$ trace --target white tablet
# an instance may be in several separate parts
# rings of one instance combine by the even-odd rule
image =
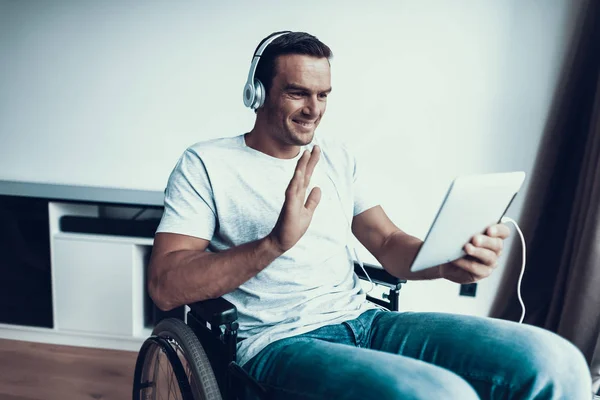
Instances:
[[[410,270],[414,272],[422,270],[458,259],[466,255],[463,249],[464,245],[469,242],[475,234],[483,233],[488,226],[499,222],[517,194],[525,178],[525,172],[517,172],[485,174],[458,177],[453,181],[418,253],[411,266]]]

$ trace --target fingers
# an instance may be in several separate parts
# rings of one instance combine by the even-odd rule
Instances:
[[[507,225],[503,224],[496,224],[487,228],[486,233],[488,236],[492,237],[496,237],[501,239],[505,239],[509,237],[510,235],[510,230]]]
[[[507,226],[503,224],[496,224],[487,228],[484,234],[474,235],[470,242],[465,245],[464,249],[467,255],[448,264],[450,266],[457,269],[449,279],[456,282],[474,282],[489,276],[497,266],[498,259],[502,252],[504,244],[504,240],[509,236],[510,232]]]
[[[495,267],[482,264],[475,259],[467,256],[454,261],[451,264],[470,274],[473,278],[473,282],[487,277],[491,275]]]
[[[304,197],[303,184],[305,175],[304,171],[309,158],[308,151],[304,151],[297,163],[293,176],[289,183],[286,191],[286,195],[290,196],[294,196],[301,192]]]
[[[297,169],[296,169],[292,178],[290,181],[286,190],[286,197],[288,201],[295,198],[300,191],[300,187],[301,187],[300,183],[303,179],[303,174],[301,170]]]
[[[321,199],[321,192],[320,188],[316,187],[314,187],[311,191],[306,201],[305,206],[311,213],[314,212]]]
[[[317,146],[314,146],[312,152],[305,150],[298,161],[292,180],[290,183],[289,188],[295,191],[302,191],[303,195],[309,184],[316,165],[320,158],[321,149]]]
[[[474,236],[470,242],[473,246],[490,250],[496,253],[496,254],[500,254],[504,246],[504,242],[503,239],[496,237],[491,237],[483,234],[479,234]]]
[[[303,172],[305,171],[306,167],[311,156],[311,152],[307,150],[304,150],[302,154],[302,155],[298,161],[297,165],[296,170],[299,170]]]
[[[497,263],[499,255],[495,252],[486,248],[476,247],[469,243],[464,248],[466,253],[477,261],[487,266],[491,267],[495,267]]]
[[[310,157],[310,153],[306,150],[305,150],[298,161],[294,173],[294,175],[290,183],[290,186],[292,189],[299,190],[303,184],[304,180],[306,166],[308,162]]]
[[[304,186],[308,187],[309,184],[316,165],[318,162],[320,158],[321,151],[319,147],[320,146],[315,145],[312,151],[309,159],[306,166]]]

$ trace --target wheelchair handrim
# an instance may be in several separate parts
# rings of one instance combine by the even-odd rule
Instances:
[[[169,389],[167,400],[172,398],[186,400],[193,400],[191,388],[188,378],[189,368],[184,368],[179,355],[173,345],[167,338],[156,336],[152,336],[145,341],[139,353],[134,375],[133,399],[144,399],[161,400],[165,398],[157,391],[157,382],[159,382],[161,369],[160,364],[161,352],[167,359],[167,375],[169,380],[168,391]],[[181,397],[178,397],[176,393],[172,393],[171,389],[175,390],[174,383],[171,378],[175,376],[178,391]],[[153,367],[152,379],[146,379],[148,375],[143,373],[148,371],[149,367]],[[151,393],[144,393],[148,388],[152,388]]]

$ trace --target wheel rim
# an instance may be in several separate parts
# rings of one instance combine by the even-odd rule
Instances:
[[[146,400],[184,400],[199,399],[191,394],[190,383],[195,385],[195,380],[189,364],[180,346],[174,340],[156,337],[152,337],[145,342],[140,353],[140,357],[144,357],[142,366],[136,366],[135,379],[136,383],[140,382],[134,387],[134,398]]]
[[[194,374],[193,374],[191,365],[186,357],[184,352],[182,348],[176,340],[171,338],[166,338],[168,343],[170,344],[175,351],[182,365],[184,370],[192,392],[195,400],[204,400],[204,396],[202,396],[197,389],[197,383]]]

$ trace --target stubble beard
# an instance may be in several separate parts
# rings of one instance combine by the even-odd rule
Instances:
[[[272,120],[271,126],[273,126],[272,135],[280,141],[288,145],[299,146],[303,146],[307,145],[311,143],[313,139],[316,127],[310,132],[303,133],[295,131],[294,127],[294,123],[291,118],[287,118],[279,124],[274,123],[282,120],[280,116],[277,121]]]
[[[301,131],[296,131],[296,125],[293,121],[292,118],[288,118],[283,125],[284,135],[288,138],[290,143],[299,146],[303,146],[307,145],[311,143],[314,137],[316,129],[318,126],[318,120],[317,125],[313,127],[311,131],[307,132]]]
[[[307,145],[312,142],[312,140],[314,136],[314,128],[311,132],[303,133],[297,133],[290,129],[286,129],[287,136],[292,144],[299,146],[303,146]]]

